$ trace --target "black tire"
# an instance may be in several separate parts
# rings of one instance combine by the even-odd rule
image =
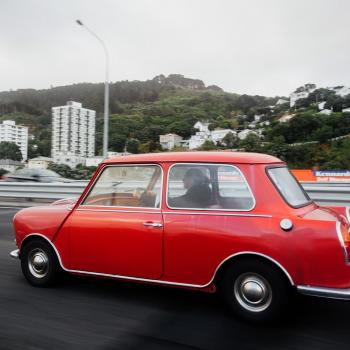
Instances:
[[[37,287],[49,287],[56,283],[60,274],[61,270],[56,254],[50,245],[50,244],[41,239],[33,239],[22,247],[21,252],[21,265],[22,271],[25,277],[30,284]]]
[[[251,259],[234,262],[225,269],[222,274],[218,284],[221,293],[225,302],[234,313],[241,318],[248,321],[265,321],[269,322],[277,320],[287,308],[292,293],[291,287],[288,279],[275,267],[271,264],[260,260],[249,260]]]

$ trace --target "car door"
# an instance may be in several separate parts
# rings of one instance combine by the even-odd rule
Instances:
[[[162,215],[160,207],[162,191],[162,182],[163,172],[161,166],[148,164],[131,165],[112,165],[103,168],[88,193],[71,215],[65,224],[65,228],[68,229],[70,245],[70,266],[71,270],[149,279],[157,279],[161,277],[163,269],[163,228]]]
[[[260,215],[255,215],[249,212],[255,207],[255,199],[243,174],[239,168],[230,164],[182,163],[170,165],[168,172],[166,202],[163,210],[164,224],[164,279],[181,283],[196,285],[205,285],[211,280],[218,265],[227,257],[243,249],[243,244],[249,241],[250,247],[254,247],[254,242],[259,241],[253,234],[260,234],[257,228],[264,224],[267,230],[269,222],[263,220]]]

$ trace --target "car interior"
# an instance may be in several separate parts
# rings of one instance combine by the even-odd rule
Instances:
[[[182,208],[193,209],[210,210],[214,209],[231,210],[249,210],[253,207],[254,199],[244,178],[234,167],[225,165],[184,165],[178,164],[170,170],[168,187],[167,200],[168,206],[173,209]],[[105,181],[103,186],[96,186],[97,182],[83,202],[82,205],[99,206],[137,207],[160,208],[160,195],[162,172],[159,167],[154,167],[154,171],[148,182],[144,181],[140,186],[136,187],[121,181]],[[191,169],[199,169],[209,188],[207,195],[211,197],[205,199],[205,206],[198,201],[190,200],[185,196],[186,192],[183,184],[183,180],[185,173]],[[178,197],[183,197],[183,201],[176,201]]]

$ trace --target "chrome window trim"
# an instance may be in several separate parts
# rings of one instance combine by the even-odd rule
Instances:
[[[171,165],[167,172],[166,191],[165,189],[166,195],[166,204],[167,208],[174,210],[196,210],[200,211],[229,212],[247,212],[251,211],[255,208],[256,204],[256,199],[246,178],[240,168],[235,165],[227,163],[216,163],[210,162],[206,163],[186,162],[178,162]],[[170,174],[172,168],[179,165],[205,166],[209,165],[220,166],[228,166],[234,168],[241,176],[247,186],[249,192],[253,200],[253,204],[251,208],[247,209],[228,209],[206,208],[180,208],[172,207],[168,204],[169,192],[168,194]]]
[[[286,269],[278,262],[274,259],[264,254],[256,252],[250,251],[244,251],[232,254],[221,261],[219,265],[216,268],[209,282],[202,285],[185,283],[150,279],[146,279],[144,278],[127,276],[85,271],[79,270],[75,270],[67,269],[63,264],[60,255],[53,242],[43,235],[39,233],[32,233],[25,237],[21,244],[22,247],[24,241],[30,237],[35,236],[41,237],[47,241],[51,245],[55,252],[57,256],[60,265],[63,270],[70,273],[105,277],[123,280],[127,280],[136,281],[159,284],[164,285],[170,285],[201,289],[210,286],[213,282],[220,267],[227,261],[232,258],[243,255],[253,255],[263,257],[269,260],[282,270],[290,282],[292,286],[295,286],[294,282],[292,278]]]
[[[152,208],[158,210],[156,211],[132,210],[112,209],[86,208],[77,208],[76,211],[80,211],[99,212],[112,212],[129,213],[133,213],[152,214],[162,214],[162,213],[159,208]],[[141,208],[142,210],[142,207],[129,207],[134,209],[137,208]],[[122,207],[125,208],[130,208],[128,207]],[[115,208],[113,207],[112,207],[110,208]]]
[[[191,212],[189,211],[185,212],[175,211],[177,212],[171,211],[164,211],[161,213],[165,214],[178,215],[201,215],[220,216],[226,216],[245,217],[257,217],[266,218],[270,218],[274,217],[272,215],[264,214],[259,214],[239,213],[228,213],[202,212]]]
[[[85,195],[80,201],[78,206],[77,209],[82,207],[85,208],[90,208],[94,206],[92,205],[88,205],[82,204],[93,189],[96,183],[102,174],[107,168],[114,167],[126,167],[149,166],[156,166],[160,168],[161,170],[161,180],[160,190],[161,190],[159,203],[160,203],[159,207],[156,208],[152,207],[147,207],[125,206],[111,206],[97,205],[94,207],[109,208],[129,208],[133,209],[137,208],[151,210],[161,210],[163,197],[163,189],[164,171],[161,165],[156,163],[123,163],[119,164],[113,164],[104,166],[100,171],[100,172],[91,185],[88,192]]]
[[[287,205],[292,208],[297,209],[305,207],[313,203],[314,202],[310,197],[301,184],[287,166],[288,165],[269,165],[265,167],[265,172],[269,179],[272,184],[277,191],[280,196]],[[309,201],[303,204],[295,206],[290,203],[285,196],[281,191],[278,186],[273,179],[271,175],[270,170],[275,169],[277,168],[286,168],[289,173],[295,180],[298,186]]]
[[[129,206],[114,206],[104,205],[106,206],[98,205],[94,205],[96,206],[90,205],[81,205],[75,210],[86,210],[97,211],[104,210],[105,207],[107,211],[109,207],[111,212],[112,211],[114,210],[111,208],[120,208],[122,209],[115,209],[115,211],[123,210],[122,208],[127,209],[136,209],[138,208],[142,210],[148,210],[156,212],[157,211],[161,212],[161,208],[147,207],[139,207],[133,206],[135,207]]]
[[[243,214],[237,213],[219,213],[207,212],[209,213],[203,212],[185,212],[163,211],[163,212],[159,210],[157,211],[147,211],[139,210],[141,211],[134,210],[110,209],[88,208],[77,208],[76,211],[80,211],[101,212],[112,212],[131,213],[154,214],[159,214],[182,215],[201,215],[220,216],[224,216],[247,217],[253,217],[270,218],[274,217],[272,215],[264,214],[251,214],[241,213]]]
[[[336,230],[337,234],[341,247],[343,251],[345,263],[346,265],[350,265],[350,262],[348,253],[345,247],[345,243],[342,235],[341,228],[341,223],[342,222],[338,221],[336,223]]]

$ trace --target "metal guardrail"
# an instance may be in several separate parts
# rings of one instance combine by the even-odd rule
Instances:
[[[35,183],[13,182],[0,182],[0,201],[4,202],[10,200],[23,201],[34,200],[39,201],[52,202],[52,201],[69,197],[78,197],[83,191],[88,182],[59,183]],[[350,206],[350,182],[344,183],[333,183],[307,182],[302,183],[304,188],[313,200],[322,204],[346,205]]]
[[[316,202],[323,204],[332,204],[345,205],[350,206],[350,182],[339,182],[335,183],[325,182],[324,183],[318,182],[304,182],[302,184],[304,188],[311,198]]]
[[[52,201],[69,197],[77,197],[82,193],[88,182],[84,182],[62,183],[36,183],[14,182],[0,182],[0,199],[3,201],[7,199],[19,199],[28,200],[32,199],[41,200]]]

